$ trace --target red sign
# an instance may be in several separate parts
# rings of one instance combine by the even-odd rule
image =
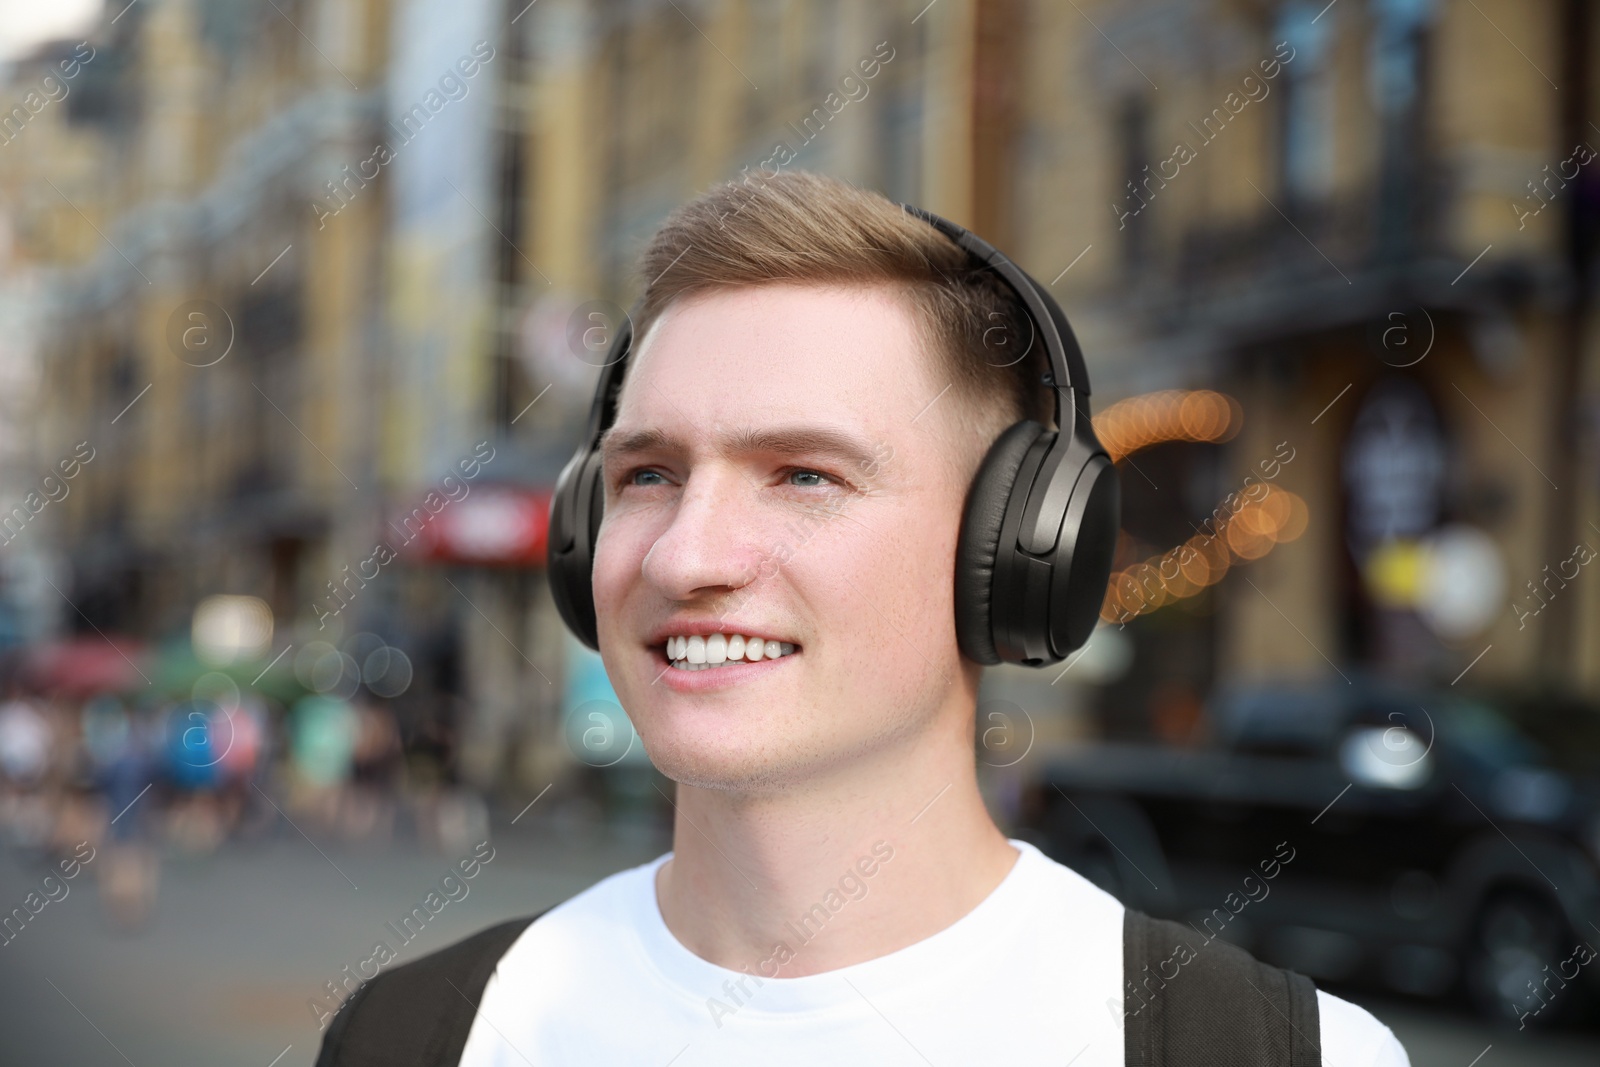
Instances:
[[[543,565],[546,561],[550,493],[508,486],[480,485],[459,501],[430,493],[429,501],[444,503],[431,513],[425,505],[403,513],[390,524],[390,532],[399,535],[398,551],[416,558],[485,565],[518,566]]]

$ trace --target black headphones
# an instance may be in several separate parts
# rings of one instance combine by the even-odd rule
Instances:
[[[1102,605],[1120,524],[1120,481],[1112,461],[1093,433],[1088,405],[1089,385],[1082,354],[1064,313],[1048,291],[997,249],[962,227],[921,209],[902,204],[902,209],[930,223],[966,251],[978,269],[993,269],[1016,296],[1047,347],[1051,371],[1040,384],[1055,387],[1057,432],[1027,418],[1015,423],[996,439],[976,473],[966,500],[957,547],[954,598],[958,644],[963,655],[987,666],[1007,662],[1042,668],[1061,661],[1088,641]],[[553,599],[564,622],[587,647],[599,651],[592,590],[593,549],[602,518],[604,494],[598,440],[612,423],[631,344],[632,316],[617,330],[599,378],[583,443],[561,472],[551,500],[548,576]]]

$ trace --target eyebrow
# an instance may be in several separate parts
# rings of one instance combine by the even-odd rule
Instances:
[[[828,455],[853,464],[856,471],[864,471],[879,464],[879,451],[857,436],[823,426],[801,425],[769,427],[746,427],[722,434],[714,444],[721,453],[736,456],[756,454],[808,455]],[[681,439],[654,428],[630,430],[614,426],[602,433],[599,443],[603,463],[609,465],[626,457],[648,452],[684,453],[690,450]]]

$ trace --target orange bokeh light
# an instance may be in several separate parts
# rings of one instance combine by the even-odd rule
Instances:
[[[1210,532],[1199,532],[1182,546],[1131,564],[1113,574],[1100,613],[1107,622],[1122,622],[1197,593],[1223,579],[1235,561],[1260,559],[1278,544],[1296,540],[1306,531],[1310,512],[1302,497],[1276,486],[1265,486],[1259,500],[1241,497],[1220,511]],[[1218,443],[1233,438],[1243,424],[1242,406],[1234,397],[1212,390],[1174,390],[1135,395],[1111,405],[1094,418],[1094,431],[1115,462],[1158,443],[1174,441]]]

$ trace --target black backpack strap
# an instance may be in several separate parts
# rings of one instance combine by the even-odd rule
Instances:
[[[443,948],[366,980],[340,1007],[324,1036],[316,1067],[454,1067],[458,1065],[487,982],[503,955],[522,932],[545,912],[497,924]]]
[[[1124,909],[1124,1057],[1129,1067],[1321,1067],[1320,1028],[1315,985],[1302,975],[1259,962],[1241,948],[1216,938],[1211,940],[1187,926]]]

